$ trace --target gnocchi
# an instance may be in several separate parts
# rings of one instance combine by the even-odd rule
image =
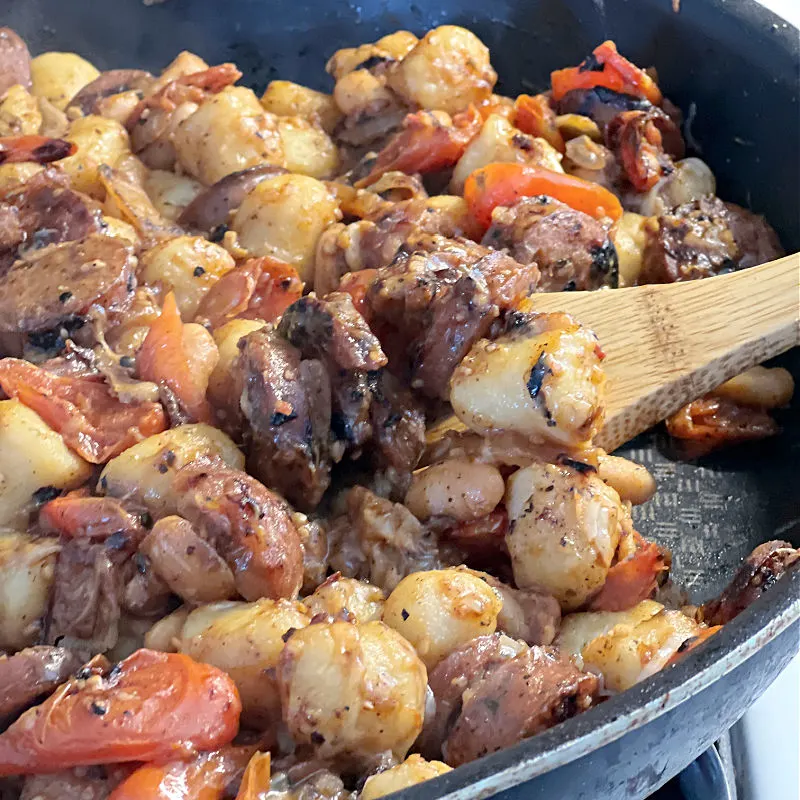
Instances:
[[[412,644],[427,668],[431,669],[448,654],[476,637],[494,633],[503,603],[500,593],[477,575],[466,569],[445,569],[419,572],[407,576],[396,586],[387,599],[383,614],[383,621],[401,634]]]
[[[233,218],[232,227],[237,232],[240,246],[253,256],[270,256],[291,264],[296,268],[301,279],[308,284],[313,281],[314,258],[318,241],[325,228],[341,217],[335,197],[322,182],[308,176],[292,174],[276,176],[262,181],[246,196]]]
[[[264,163],[283,165],[284,153],[276,118],[264,110],[253,91],[244,87],[233,86],[226,88],[206,101],[193,113],[178,124],[172,138],[179,163],[189,174],[204,184],[210,185],[233,172]]]
[[[251,724],[262,728],[273,724],[280,719],[280,699],[274,673],[284,647],[284,636],[299,631],[308,625],[310,618],[302,605],[293,601],[261,599],[252,603],[230,602],[201,606],[191,612],[186,619],[180,637],[179,651],[189,655],[198,660],[224,669],[235,681],[242,700],[245,717]]]
[[[30,66],[32,85],[32,94],[46,99],[58,109],[63,110],[79,90],[99,76],[99,71],[88,61],[76,53],[68,52],[46,52],[32,59]]]
[[[173,291],[182,320],[192,320],[203,297],[216,282],[235,267],[234,259],[224,248],[201,237],[179,236],[159,244],[147,251],[141,261],[140,270],[145,281],[151,285],[160,285],[164,291]]]
[[[455,414],[472,430],[485,434],[494,431],[511,431],[539,442],[577,448],[588,444],[601,425],[604,413],[604,382],[595,335],[565,315],[540,315],[510,333],[495,339],[478,341],[454,372],[451,380],[450,399]]]
[[[508,480],[505,501],[510,521],[506,540],[511,558],[515,581],[520,588],[541,586],[554,595],[565,610],[577,609],[604,584],[620,539],[629,521],[627,512],[615,490],[594,475],[583,474],[549,464],[534,464],[516,471]]]
[[[230,467],[240,470],[244,469],[244,456],[231,439],[221,431],[203,423],[180,426],[143,440],[107,463],[101,474],[98,484],[98,491],[116,497],[135,498],[153,513],[164,516],[176,513],[179,499],[172,487],[176,472],[183,466],[203,457],[218,457]]]
[[[424,716],[427,676],[425,667],[412,646],[398,633],[379,620],[360,624],[345,622],[312,624],[293,633],[282,652],[278,668],[278,676],[284,721],[295,740],[314,747],[321,757],[341,756],[360,763],[388,750],[397,758],[403,758],[421,731]]]
[[[28,515],[33,508],[35,492],[51,487],[58,489],[70,489],[82,485],[92,473],[92,466],[67,447],[61,436],[49,427],[38,414],[16,399],[0,401],[0,526],[26,528]]]

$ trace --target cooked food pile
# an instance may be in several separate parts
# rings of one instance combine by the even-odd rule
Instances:
[[[603,349],[592,332],[567,315],[536,313],[536,293],[691,280],[756,265],[782,254],[776,235],[761,217],[716,197],[714,176],[704,161],[686,155],[679,110],[661,95],[655,71],[639,69],[605,41],[579,65],[554,72],[544,94],[498,96],[488,50],[468,29],[443,25],[419,39],[405,30],[332,55],[332,95],[278,79],[260,97],[240,83],[239,69],[183,51],[157,76],[135,68],[101,72],[77,53],[30,54],[13,30],[0,30],[0,676],[0,794],[25,800],[378,798],[535,735],[668,666],[742,612],[800,558],[787,542],[770,541],[753,552],[721,597],[690,607],[669,581],[670,554],[634,530],[630,507],[650,499],[656,486],[646,469],[592,445],[604,419]],[[785,370],[756,368],[678,412],[667,427],[699,450],[776,432],[769,410],[788,403],[794,387]]]

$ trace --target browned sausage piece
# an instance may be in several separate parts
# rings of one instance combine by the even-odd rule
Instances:
[[[753,603],[800,559],[800,550],[793,548],[789,542],[776,540],[761,544],[750,554],[735,575],[731,582],[719,597],[704,604],[701,608],[702,619],[710,626],[726,624]]]
[[[101,211],[89,198],[62,185],[62,179],[51,168],[35,175],[27,182],[6,192],[0,205],[0,274],[4,274],[16,258],[25,255],[27,251],[40,249],[50,244],[81,239],[101,229]]]
[[[202,538],[188,521],[177,516],[168,516],[158,521],[140,545],[140,551],[147,556],[153,569],[167,584],[173,592],[189,603],[198,604],[226,600],[236,597],[236,586],[230,569],[209,542]]]
[[[702,278],[763,263],[779,257],[784,253],[776,233],[763,218],[732,203],[725,203],[713,195],[679,206],[670,212],[659,217],[657,230],[646,228],[648,236],[643,258],[643,269],[639,279],[639,283],[662,283]]]
[[[530,295],[535,291],[540,279],[540,272],[535,261],[521,262],[511,257],[508,253],[482,245],[465,238],[446,238],[440,235],[417,236],[413,242],[413,247],[435,254],[436,258],[455,267],[466,267],[482,276],[486,283],[491,300],[495,304],[502,310],[509,310],[517,307],[521,298]]]
[[[381,331],[387,324],[394,329],[390,349],[388,339],[382,343],[395,372],[406,372],[413,388],[432,398],[445,397],[452,372],[469,350],[473,343],[486,334],[492,321],[498,315],[498,308],[492,301],[486,279],[474,267],[474,260],[443,248],[441,252],[401,251],[390,266],[380,269],[366,294],[369,319],[380,323]]]
[[[241,353],[234,365],[232,381],[242,386],[240,406],[246,420],[245,434],[249,442],[249,470],[259,479],[304,511],[315,508],[330,482],[329,436],[331,420],[330,380],[321,362],[314,360],[301,361],[300,352],[272,329],[266,328],[250,334],[239,343]]]
[[[82,88],[67,104],[67,108],[75,106],[85,115],[97,114],[97,103],[104,98],[127,91],[134,90],[141,92],[147,92],[155,80],[149,72],[133,69],[118,69],[102,72],[100,76]]]
[[[219,464],[194,462],[181,469],[175,479],[175,487],[181,498],[178,511],[219,553],[233,572],[236,588],[244,598],[251,601],[261,598],[292,598],[297,595],[303,579],[303,554],[298,532],[292,520],[289,507],[283,500],[246,473]]]
[[[124,305],[135,287],[133,250],[122,240],[93,233],[84,240],[51,245],[14,262],[0,282],[0,332],[17,333],[32,333],[50,330],[86,313],[92,304],[98,303],[110,310]]]
[[[432,720],[426,719],[421,741],[421,750],[426,758],[440,758],[442,745],[462,709],[462,696],[465,690],[485,676],[491,669],[523,652],[525,648],[521,643],[513,641],[499,633],[478,637],[448,655],[429,673],[429,686],[435,697],[435,713]]]
[[[780,257],[785,253],[774,230],[763,217],[747,210],[733,203],[724,202],[725,210],[724,217],[736,243],[739,250],[738,268],[745,268],[761,264]]]
[[[182,212],[177,221],[180,226],[206,232],[226,223],[231,212],[236,210],[241,204],[245,196],[261,181],[288,172],[284,168],[270,164],[262,164],[227,175],[199,194]]]
[[[0,95],[6,92],[11,86],[19,84],[28,90],[31,86],[30,54],[24,41],[11,28],[3,27],[0,31]]]
[[[494,667],[480,680],[470,686],[460,714],[443,745],[443,753],[447,763],[457,766],[513,745],[589,708],[598,692],[599,682],[597,676],[579,671],[570,659],[559,654],[556,649],[534,646],[525,652]]]
[[[45,641],[54,643],[67,636],[72,648],[80,647],[86,657],[110,649],[117,643],[119,634],[120,604],[124,588],[123,566],[131,554],[128,548],[119,549],[119,542],[113,537],[102,543],[64,538],[57,560]]]
[[[9,657],[0,657],[0,722],[20,712],[33,703],[41,695],[48,694],[59,685],[67,680],[71,674],[79,668],[81,663],[77,656],[69,650],[59,647],[37,646],[24,649]]]
[[[421,405],[398,379],[386,370],[380,370],[371,382],[372,398],[370,413],[372,436],[370,458],[374,468],[382,473],[392,487],[395,499],[404,497],[410,483],[411,473],[417,466],[425,447],[425,414]]]
[[[514,259],[523,264],[537,263],[541,274],[539,288],[544,291],[589,290],[605,286],[616,287],[618,279],[618,264],[617,253],[604,227],[599,221],[556,200],[542,196],[522,199],[512,206],[498,208],[493,216],[493,222],[482,241],[483,245],[499,249],[507,249]]]
[[[23,248],[41,249],[47,245],[82,239],[91,233],[100,231],[102,223],[100,211],[86,196],[67,188],[48,182],[30,181],[22,190],[7,195],[6,202],[15,206],[18,210],[21,225],[27,234]]]
[[[709,277],[736,268],[739,251],[726,219],[724,204],[716,198],[711,197],[680,205],[669,213],[658,217],[656,230],[647,227],[647,240],[643,256],[643,267],[638,280],[640,284],[655,283],[668,283]]]
[[[313,294],[301,298],[286,309],[281,317],[277,330],[283,336],[307,358],[331,359],[338,367],[348,370],[377,370],[387,364],[387,359],[376,336],[372,332],[363,317],[356,309],[349,294],[342,292],[334,292],[321,299]]]

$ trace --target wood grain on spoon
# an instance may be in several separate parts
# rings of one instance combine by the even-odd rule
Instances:
[[[595,442],[609,452],[724,382],[747,369],[800,344],[800,252],[760,266],[707,279],[672,284],[650,285],[609,291],[538,294],[529,299],[532,311],[566,311],[596,333],[607,356],[603,364],[608,379],[606,424]]]
[[[606,422],[595,443],[609,452],[741,372],[800,344],[800,252],[753,268],[703,280],[591,292],[536,293],[526,303],[524,311],[566,312],[595,332],[606,355],[603,365],[607,377]],[[464,430],[463,424],[453,417],[438,423],[429,433],[429,440],[439,438],[446,430]]]

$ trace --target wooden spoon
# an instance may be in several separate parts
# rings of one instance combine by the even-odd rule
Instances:
[[[602,362],[607,377],[606,422],[595,443],[609,452],[744,370],[800,344],[800,252],[753,268],[708,279],[670,284],[640,286],[609,291],[544,293],[531,296],[528,308],[534,311],[567,312],[596,333],[607,358]],[[448,423],[435,428],[464,428]]]

